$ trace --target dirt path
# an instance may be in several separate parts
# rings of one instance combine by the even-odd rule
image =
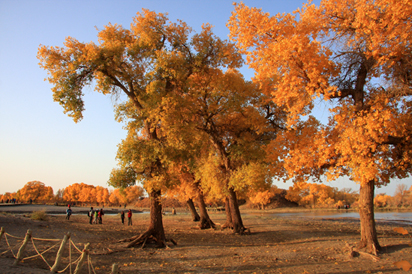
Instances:
[[[119,263],[121,273],[398,273],[402,272],[392,263],[403,260],[412,262],[412,242],[409,235],[404,236],[393,231],[394,225],[383,223],[378,224],[379,241],[384,251],[376,262],[364,254],[350,259],[348,245],[355,245],[359,238],[359,223],[355,221],[311,219],[276,218],[269,215],[251,214],[244,215],[243,219],[245,226],[251,229],[252,234],[243,236],[233,234],[228,230],[203,230],[193,229],[195,223],[191,222],[189,214],[169,215],[164,216],[164,224],[167,237],[175,239],[179,245],[166,249],[157,249],[153,247],[141,248],[124,248],[125,244],[116,241],[144,232],[149,223],[148,214],[134,214],[133,226],[122,225],[118,216],[105,216],[102,224],[88,224],[87,216],[75,215],[68,221],[62,216],[50,216],[49,221],[34,221],[22,215],[8,214],[0,214],[0,226],[13,235],[23,237],[29,227],[33,232],[33,236],[39,238],[63,238],[66,232],[71,232],[73,240],[81,249],[86,242],[91,243],[91,260],[96,273],[109,273],[113,263]],[[13,260],[10,251],[0,257],[3,273],[48,273],[46,264],[40,259],[25,260],[18,268],[10,266]],[[226,215],[212,212],[211,217],[215,223],[224,223]],[[57,248],[44,257],[53,262]],[[0,253],[6,250],[5,240],[0,240]],[[89,273],[85,266],[82,273]],[[412,233],[411,228],[404,226],[408,230]],[[44,248],[52,246],[47,243]]]

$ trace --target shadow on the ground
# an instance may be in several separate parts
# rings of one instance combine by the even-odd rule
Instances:
[[[382,248],[382,252],[385,253],[389,253],[387,254],[393,253],[397,251],[399,251],[406,248],[410,248],[411,246],[408,244],[393,244],[395,245],[391,245],[383,246]]]

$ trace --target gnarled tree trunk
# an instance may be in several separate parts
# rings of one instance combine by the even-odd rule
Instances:
[[[230,211],[232,218],[233,229],[234,233],[244,234],[245,230],[246,230],[243,224],[243,222],[241,216],[237,199],[236,193],[233,188],[229,188],[229,196],[228,194],[229,201]]]
[[[132,247],[141,244],[144,246],[147,242],[155,242],[158,247],[166,247],[166,239],[163,226],[162,219],[161,190],[152,190],[149,195],[150,199],[150,222],[148,230],[144,233],[139,236],[136,236],[129,239],[122,240],[119,242],[125,242],[132,241],[126,247]],[[174,244],[175,244],[175,241],[171,240]]]
[[[204,200],[204,197],[202,189],[201,189],[199,184],[198,181],[195,185],[197,193],[197,200],[199,207],[200,218],[200,222],[199,226],[201,229],[214,228],[215,228],[215,224],[213,222],[210,218],[208,214]]]
[[[197,212],[192,199],[191,198],[187,200],[187,203],[192,216],[192,220],[195,222],[200,221],[200,217],[198,213]]]
[[[374,209],[373,199],[374,197],[374,190],[375,186],[373,180],[365,184],[361,184],[360,187],[359,208],[361,231],[361,240],[359,244],[360,248],[366,247],[368,251],[375,254],[381,250],[377,237],[376,226],[375,228]]]

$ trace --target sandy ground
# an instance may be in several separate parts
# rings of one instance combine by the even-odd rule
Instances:
[[[404,273],[393,263],[404,260],[412,263],[412,240],[410,235],[402,235],[392,230],[400,225],[380,222],[377,226],[379,241],[383,249],[376,261],[371,257],[362,253],[355,254],[354,258],[349,258],[349,246],[354,246],[359,239],[359,223],[355,220],[340,219],[278,218],[273,215],[257,211],[249,211],[242,216],[244,225],[251,230],[251,235],[236,235],[227,230],[195,230],[196,223],[192,222],[189,214],[180,210],[178,215],[165,215],[163,220],[166,236],[177,241],[178,245],[163,249],[148,246],[144,248],[125,248],[125,243],[118,243],[119,239],[127,238],[145,232],[149,222],[149,214],[133,214],[133,226],[122,225],[118,215],[104,215],[103,224],[90,225],[85,214],[73,215],[69,222],[64,215],[51,215],[47,221],[39,221],[31,220],[28,213],[1,213],[12,210],[0,206],[0,226],[8,233],[15,236],[24,237],[27,230],[31,229],[35,238],[62,239],[67,232],[71,232],[71,240],[82,250],[85,243],[90,243],[90,257],[92,266],[85,264],[81,273],[90,273],[88,267],[93,267],[95,273],[110,273],[113,264],[118,263],[121,273],[343,273]],[[12,266],[14,259],[10,251],[0,256],[0,273],[50,273],[45,262],[38,257],[24,260],[16,266]],[[43,255],[49,264],[53,264],[58,248],[54,247]],[[33,240],[40,252],[52,247],[55,243]],[[214,222],[222,224],[225,220],[224,213],[211,213],[211,217]],[[20,239],[7,238],[15,253],[16,253]],[[29,243],[24,257],[35,254],[33,244]],[[69,252],[66,247],[61,269],[68,264]],[[0,241],[0,253],[8,249],[4,236]],[[72,258],[79,257],[77,251],[72,250]],[[410,226],[402,227],[412,233]],[[52,207],[46,207],[52,212]]]

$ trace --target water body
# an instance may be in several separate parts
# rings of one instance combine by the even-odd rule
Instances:
[[[355,219],[359,220],[359,213],[357,212],[343,210],[338,212],[326,212],[328,211],[320,212],[316,211],[310,212],[283,213],[274,213],[273,216],[276,217],[301,218],[312,218],[335,219],[339,218],[350,219]],[[397,222],[411,224],[412,226],[412,212],[375,212],[375,220],[380,221]]]

